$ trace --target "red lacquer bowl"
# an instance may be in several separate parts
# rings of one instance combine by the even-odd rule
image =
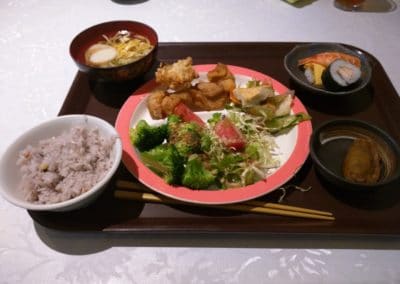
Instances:
[[[99,24],[91,27],[78,34],[72,41],[70,45],[70,54],[72,58],[77,65],[80,71],[88,74],[91,78],[102,81],[124,81],[133,79],[138,77],[150,70],[155,60],[158,44],[158,36],[154,29],[147,25],[139,22],[131,21],[112,21]],[[134,34],[138,34],[147,37],[154,47],[150,53],[138,60],[128,64],[116,67],[105,68],[101,68],[90,66],[85,63],[85,52],[90,46],[100,41],[104,40],[103,35],[110,37],[122,30],[126,30]]]

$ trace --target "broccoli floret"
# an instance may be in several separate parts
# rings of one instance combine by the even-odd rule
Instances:
[[[210,151],[213,141],[212,143],[212,139],[210,135],[202,135],[201,140],[201,149],[203,152],[207,152]]]
[[[168,128],[168,142],[175,145],[179,153],[184,157],[188,157],[190,154],[197,153],[201,150],[201,141],[202,131],[200,127],[196,123],[190,122],[183,122],[173,121],[168,123],[169,127]]]
[[[168,184],[180,184],[184,168],[184,161],[178,152],[175,146],[171,144],[162,144],[150,150],[141,153],[141,158],[142,162],[158,175],[164,179]]]
[[[129,133],[131,142],[139,151],[146,151],[151,149],[163,143],[163,142],[167,137],[167,126],[166,124],[159,126],[151,126],[144,120],[140,120],[137,124],[135,128],[131,128]]]
[[[197,153],[200,151],[201,147],[201,135],[200,130],[198,125],[194,123],[182,123],[180,128],[179,128],[177,132],[177,137],[178,135],[179,139],[176,144],[176,146],[178,150],[181,155],[186,156],[193,153]]]
[[[172,133],[176,132],[177,129],[182,121],[180,117],[176,115],[169,115],[167,119],[167,135],[168,137],[173,134]]]
[[[206,169],[203,164],[200,158],[196,155],[191,155],[188,160],[183,174],[182,180],[182,184],[187,187],[194,189],[206,189],[210,187],[215,181],[215,177],[212,172]]]

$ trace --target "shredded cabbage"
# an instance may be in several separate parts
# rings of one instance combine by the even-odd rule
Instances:
[[[222,188],[239,187],[246,186],[254,183],[260,180],[265,179],[272,169],[279,167],[280,162],[277,156],[278,147],[273,137],[268,131],[264,124],[262,117],[256,116],[232,109],[227,111],[227,116],[241,132],[245,136],[246,144],[246,148],[244,152],[233,152],[226,148],[212,130],[209,130],[208,136],[210,136],[211,144],[205,152],[210,158],[210,166],[217,172],[219,183]]]

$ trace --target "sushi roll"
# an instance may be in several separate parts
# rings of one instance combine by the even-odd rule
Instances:
[[[325,89],[333,91],[338,91],[347,89],[353,86],[360,80],[361,76],[361,72],[360,68],[347,61],[341,59],[337,59],[330,64],[322,74],[322,81]]]

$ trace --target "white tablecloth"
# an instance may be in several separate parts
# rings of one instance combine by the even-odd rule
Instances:
[[[56,116],[78,69],[69,57],[69,44],[72,38],[83,29],[101,22],[124,19],[141,21],[157,29],[160,42],[213,41],[332,41],[355,45],[371,53],[381,62],[397,91],[400,91],[400,67],[398,57],[400,44],[400,9],[387,13],[348,13],[334,8],[332,0],[315,0],[300,9],[279,0],[255,0],[249,1],[227,0],[151,0],[132,5],[122,5],[110,0],[63,1],[55,0],[2,0],[0,4],[0,127],[1,131],[0,154],[21,133],[42,121]],[[0,199],[0,283],[400,283],[400,238],[353,238],[293,236],[251,236],[157,235],[70,233],[52,231],[35,224],[25,210],[19,209]]]

